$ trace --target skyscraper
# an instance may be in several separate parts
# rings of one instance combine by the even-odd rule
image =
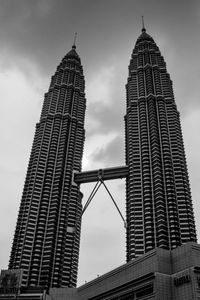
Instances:
[[[93,299],[192,299],[200,294],[200,245],[196,244],[196,232],[189,183],[179,114],[174,98],[172,84],[163,58],[157,45],[143,26],[142,32],[137,40],[130,60],[128,81],[126,86],[127,96],[127,110],[125,118],[126,158],[126,166],[81,172],[81,165],[85,132],[84,131],[85,101],[83,72],[79,56],[74,45],[69,53],[64,57],[51,81],[49,90],[45,95],[40,121],[37,125],[16,227],[8,270],[1,271],[0,286],[0,299],[61,299],[65,298],[80,300]],[[126,177],[127,236],[127,259],[128,263],[76,289],[71,289],[67,287],[75,287],[77,274],[82,206],[81,201],[82,195],[79,189],[81,183],[98,181],[85,206],[87,206],[104,180],[114,179]],[[22,283],[20,282],[21,270],[23,270]],[[32,286],[37,287],[33,293]],[[20,286],[28,288],[23,290]]]
[[[127,112],[125,117],[126,139],[126,163],[129,168],[129,175],[127,178],[127,222],[128,226],[127,231],[127,259],[128,261],[143,254],[156,247],[160,247],[166,249],[173,249],[180,245],[190,241],[196,241],[196,234],[187,169],[179,115],[174,99],[172,83],[166,69],[166,65],[158,47],[151,36],[147,34],[144,27],[141,34],[137,40],[130,60],[128,81],[126,86],[127,94]]]
[[[81,200],[82,196],[78,187],[73,181],[73,172],[81,172],[81,165],[85,132],[84,131],[84,122],[86,102],[84,91],[84,77],[80,59],[76,51],[75,44],[72,49],[62,60],[51,80],[49,90],[45,95],[40,121],[36,126],[36,130],[21,202],[12,248],[9,265],[9,269],[22,269],[23,273],[22,286],[35,286],[54,287],[67,286],[72,287],[76,285],[79,249],[81,214],[82,209]]]

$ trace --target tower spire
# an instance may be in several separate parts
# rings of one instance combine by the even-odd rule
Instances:
[[[146,32],[146,29],[144,25],[144,16],[142,16],[142,32]]]
[[[77,36],[77,32],[75,32],[74,36],[74,40],[72,48],[76,49],[76,44]]]

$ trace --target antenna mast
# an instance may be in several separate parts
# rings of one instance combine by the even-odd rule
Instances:
[[[73,47],[76,48],[76,44],[77,36],[77,32],[75,32],[74,37]]]
[[[144,24],[144,16],[142,16],[142,32],[146,31]]]

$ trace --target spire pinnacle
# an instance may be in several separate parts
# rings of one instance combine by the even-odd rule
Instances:
[[[74,40],[72,48],[75,49],[76,49],[76,44],[77,36],[77,32],[75,32],[74,36]]]
[[[144,16],[142,16],[142,32],[146,32],[145,26],[144,25]]]

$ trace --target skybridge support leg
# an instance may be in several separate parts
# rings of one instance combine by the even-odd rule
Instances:
[[[74,174],[74,181],[77,185],[78,184],[89,182],[97,181],[82,211],[82,215],[83,215],[89,205],[100,187],[102,183],[114,204],[119,214],[123,221],[125,229],[126,227],[126,222],[118,206],[109,190],[106,185],[104,181],[104,180],[108,180],[122,178],[126,177],[128,174],[128,168],[129,167],[125,166],[124,167],[120,167],[105,169],[96,170],[92,171],[88,171]]]

